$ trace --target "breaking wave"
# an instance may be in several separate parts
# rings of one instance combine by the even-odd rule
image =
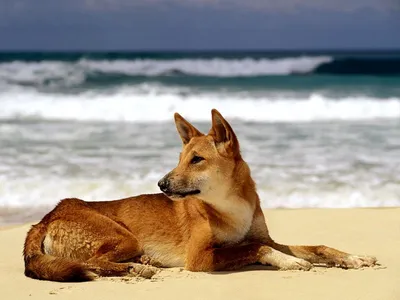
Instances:
[[[357,97],[331,98],[315,93],[304,97],[289,98],[285,96],[256,96],[251,94],[243,95],[232,93],[191,93],[185,94],[178,90],[168,89],[159,90],[150,88],[146,91],[139,91],[135,88],[128,87],[112,93],[85,92],[77,94],[61,94],[41,93],[35,90],[18,90],[0,93],[0,101],[1,105],[0,114],[1,119],[25,118],[59,120],[129,122],[170,121],[174,112],[178,111],[194,121],[208,121],[210,109],[216,108],[223,112],[228,118],[246,121],[269,122],[313,121],[326,120],[361,120],[385,118],[400,118],[400,99],[395,97],[385,98],[371,98],[364,96]]]
[[[40,85],[62,82],[66,85],[79,85],[89,80],[100,83],[117,77],[133,77],[144,76],[148,77],[163,76],[186,76],[223,77],[251,77],[271,75],[285,75],[311,72],[320,65],[332,61],[331,57],[319,56],[321,57],[306,57],[271,59],[255,59],[251,58],[231,59],[216,58],[212,59],[185,59],[163,60],[144,59],[124,60],[95,60],[81,59],[73,62],[55,61],[40,61],[36,62],[14,61],[0,63],[0,81],[7,84]]]

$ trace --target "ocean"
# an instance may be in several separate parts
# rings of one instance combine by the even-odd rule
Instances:
[[[231,123],[240,141],[244,158],[250,165],[264,208],[309,208],[384,207],[400,205],[400,52],[317,52],[309,51],[263,52],[221,52],[135,52],[118,52],[34,53],[26,52],[0,53],[0,224],[20,223],[37,219],[61,199],[68,197],[77,197],[87,200],[107,200],[145,193],[159,192],[156,182],[177,164],[181,143],[173,122],[173,112],[178,112],[206,133],[210,128],[211,108],[217,108]]]

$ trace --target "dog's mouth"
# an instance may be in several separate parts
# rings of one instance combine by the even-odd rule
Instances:
[[[201,191],[197,189],[196,190],[186,191],[171,191],[163,192],[168,196],[180,198],[183,198],[187,196],[192,195],[200,194]]]

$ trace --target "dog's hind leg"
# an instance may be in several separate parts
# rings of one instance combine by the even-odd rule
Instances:
[[[84,207],[72,217],[66,214],[64,216],[65,220],[55,220],[48,225],[48,231],[44,240],[43,244],[46,254],[56,257],[61,257],[83,263],[87,270],[99,276],[123,276],[131,274],[149,278],[156,273],[157,268],[132,262],[136,257],[141,256],[143,252],[135,236],[123,226],[113,220],[90,209]]]
[[[292,245],[284,245],[273,242],[270,246],[286,254],[294,256],[300,258],[304,259],[314,264],[323,264],[329,266],[334,266],[344,268],[357,268],[374,266],[377,262],[376,258],[371,256],[364,256],[354,255],[332,248],[322,245],[314,246]]]
[[[85,263],[89,270],[100,276],[118,276],[135,275],[150,279],[158,270],[157,268],[147,265],[130,262],[122,262],[124,261],[131,260],[133,255],[138,252],[138,245],[135,238],[131,237],[117,241],[113,240],[107,241],[99,248],[95,256],[91,258]]]

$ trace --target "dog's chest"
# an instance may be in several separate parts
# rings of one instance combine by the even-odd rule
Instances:
[[[219,244],[228,245],[232,245],[240,242],[244,240],[251,227],[253,218],[253,209],[249,206],[243,206],[238,208],[234,208],[226,215],[228,216],[224,221],[225,224],[221,224],[221,226],[212,226],[212,230],[215,241]]]
[[[245,238],[250,228],[251,224],[251,222],[244,222],[239,226],[241,227],[231,228],[213,228],[213,235],[216,243],[219,244],[226,246],[227,245],[231,245],[236,244],[243,241]]]

